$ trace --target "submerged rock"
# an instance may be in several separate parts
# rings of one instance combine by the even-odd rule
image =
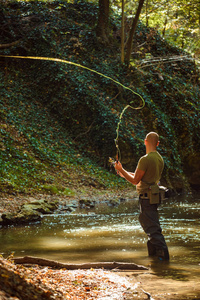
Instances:
[[[96,207],[95,206],[95,200],[85,199],[80,199],[79,202],[79,207],[82,208],[88,208],[88,209]]]
[[[108,203],[108,206],[115,207],[119,205],[120,204],[120,200],[118,199],[110,199]]]

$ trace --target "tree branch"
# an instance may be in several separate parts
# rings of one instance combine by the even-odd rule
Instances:
[[[0,44],[0,49],[4,49],[9,48],[18,44],[21,40],[20,38],[20,40],[10,43],[4,44]]]
[[[17,258],[13,258],[14,263],[19,264],[36,264],[42,266],[48,266],[54,268],[64,268],[69,270],[82,269],[98,268],[102,268],[110,270],[112,269],[127,270],[149,270],[146,267],[132,263],[114,262],[96,262],[92,263],[74,264],[60,263],[56,261],[41,258],[29,256],[24,256],[26,257]]]

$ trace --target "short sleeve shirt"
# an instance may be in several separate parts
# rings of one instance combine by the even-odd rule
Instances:
[[[158,183],[161,177],[162,172],[164,167],[164,162],[162,156],[157,152],[151,152],[141,157],[138,163],[137,168],[145,172],[145,173],[142,179],[138,184],[136,187],[137,191],[139,194],[144,192],[148,189],[149,185],[153,184]]]

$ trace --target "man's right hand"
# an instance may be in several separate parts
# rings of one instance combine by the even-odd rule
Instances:
[[[122,169],[122,165],[119,161],[115,161],[114,168],[115,166],[116,171],[119,171],[119,173]]]
[[[125,178],[123,174],[120,172],[123,168],[121,163],[119,161],[115,161],[115,162],[114,166],[117,173],[119,175],[124,178]]]

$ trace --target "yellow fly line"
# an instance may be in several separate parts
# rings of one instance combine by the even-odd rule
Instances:
[[[23,56],[21,56],[1,55],[0,56],[0,57],[4,57],[18,59],[23,59],[42,60],[51,61],[73,65],[77,67],[82,68],[94,73],[98,74],[98,75],[108,79],[128,90],[139,97],[141,101],[141,105],[137,107],[133,107],[131,104],[135,101],[131,101],[130,104],[126,105],[122,111],[120,115],[116,130],[116,136],[115,143],[117,150],[117,159],[121,156],[118,144],[119,134],[119,129],[123,115],[128,108],[130,108],[136,110],[142,109],[145,105],[145,102],[142,96],[138,93],[134,91],[130,88],[125,86],[121,83],[112,78],[97,71],[93,69],[87,67],[80,64],[69,61],[63,59],[46,57]]]

